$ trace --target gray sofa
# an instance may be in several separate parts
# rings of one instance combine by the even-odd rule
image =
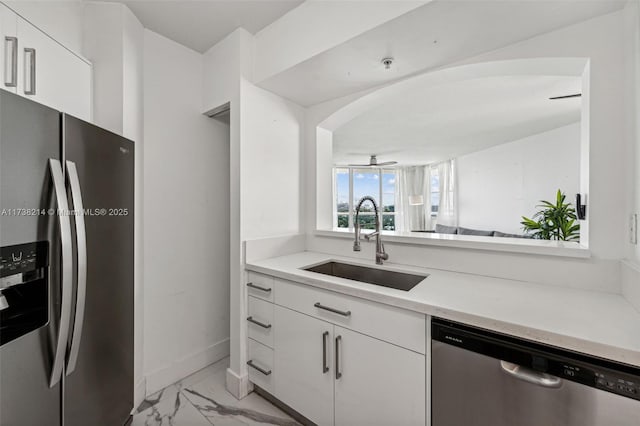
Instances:
[[[490,230],[492,231],[484,230],[480,230],[462,227],[447,226],[439,224],[437,224],[434,231],[411,231],[414,232],[426,232],[430,233],[453,234],[462,235],[485,236],[499,237],[514,238],[533,238],[530,236],[518,234],[505,233],[498,231]]]

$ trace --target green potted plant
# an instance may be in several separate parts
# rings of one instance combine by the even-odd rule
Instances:
[[[556,197],[555,203],[543,200],[537,207],[541,208],[532,218],[522,217],[523,230],[536,239],[570,241],[579,241],[579,235],[580,225],[577,219],[575,208],[569,203],[565,203],[566,196],[558,189]]]

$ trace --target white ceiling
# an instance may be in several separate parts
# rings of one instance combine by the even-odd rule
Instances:
[[[615,11],[624,6],[624,1],[606,0],[564,0],[542,1],[503,0],[499,1],[485,0],[468,1],[460,0],[435,0],[367,32],[339,46],[324,52],[277,75],[257,83],[262,87],[305,106],[312,105],[391,82],[486,52],[597,16]],[[390,70],[385,70],[380,60],[388,55],[396,59]]]
[[[203,53],[237,28],[241,27],[254,34],[302,3],[302,0],[154,0],[105,0],[126,4],[137,17],[145,27],[192,49]]]
[[[395,160],[401,165],[429,164],[516,140],[576,122],[580,119],[581,97],[562,100],[548,100],[554,96],[581,93],[581,77],[569,76],[514,75],[508,76],[477,78],[428,87],[412,87],[395,96],[383,105],[365,112],[335,130],[333,136],[334,164],[367,163],[370,155],[377,154],[379,162]]]

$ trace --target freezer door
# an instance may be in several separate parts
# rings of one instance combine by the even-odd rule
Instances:
[[[64,426],[109,425],[121,425],[126,421],[133,407],[133,378],[134,218],[134,149],[133,142],[70,116],[63,114],[63,133],[70,200],[79,200],[77,193],[73,195],[74,165],[77,175],[79,189],[85,213],[83,217],[86,234],[86,289],[83,300],[78,300],[76,306],[84,305],[84,315],[74,315],[75,321],[69,339],[69,356],[65,381],[64,408]],[[83,254],[76,243],[77,266],[82,269]],[[83,299],[81,291],[76,291],[75,297]],[[73,353],[77,348],[77,360],[73,361]],[[78,287],[78,275],[74,279]]]
[[[58,326],[60,294],[59,290],[60,277],[58,235],[56,231],[57,217],[42,212],[54,206],[49,159],[60,160],[60,116],[58,112],[0,89],[0,246],[5,247],[41,242],[37,246],[48,247],[48,266],[40,278],[4,289],[10,306],[2,310],[5,320],[1,326],[13,328],[5,332],[12,334],[20,327],[25,326],[16,315],[30,316],[28,309],[42,309],[38,300],[42,300],[46,307],[46,320],[38,321],[37,328],[26,326],[27,333],[9,341],[0,347],[0,425],[23,426],[60,425],[61,383],[49,388]],[[5,315],[13,315],[8,320]],[[21,256],[17,252],[15,259]]]
[[[559,387],[532,384],[507,374],[501,366],[500,360],[437,341],[432,341],[432,426],[628,426],[640,426],[640,401],[613,394],[563,379]]]

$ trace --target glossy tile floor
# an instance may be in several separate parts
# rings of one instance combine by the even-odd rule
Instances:
[[[229,358],[225,359],[209,366],[149,397],[138,407],[138,413],[134,415],[132,426],[219,426],[264,425],[294,426],[300,425],[286,414],[258,395],[254,393],[239,401],[228,392],[225,387],[226,370],[229,364]]]

